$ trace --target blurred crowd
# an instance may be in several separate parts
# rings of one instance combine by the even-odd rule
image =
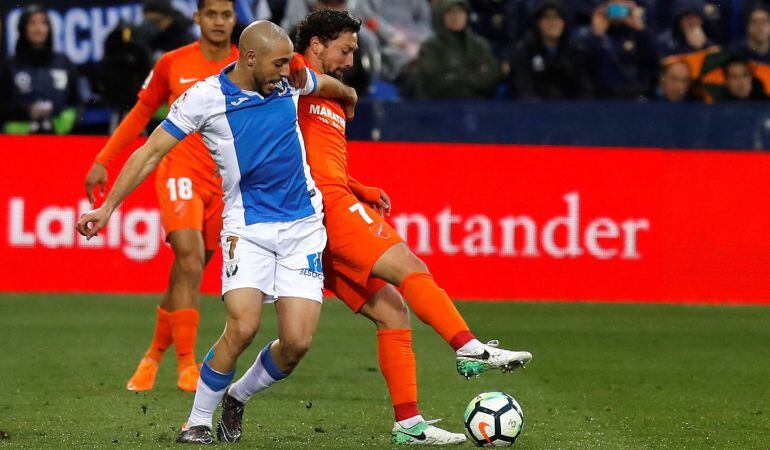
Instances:
[[[346,80],[362,95],[378,99],[526,99],[530,100],[607,99],[710,103],[766,100],[770,91],[770,4],[759,0],[276,0],[240,0],[240,20],[269,19],[291,32],[305,15],[316,8],[345,9],[363,21],[355,63]],[[196,40],[196,31],[190,18],[175,10],[170,0],[146,0],[143,5],[144,21],[140,24],[120,24],[105,40],[104,58],[97,67],[77,68],[53,48],[50,21],[44,8],[28,5],[18,23],[19,36],[14,55],[0,68],[0,113],[5,133],[64,133],[71,129],[83,105],[104,104],[118,114],[128,109],[155,59],[164,52]]]

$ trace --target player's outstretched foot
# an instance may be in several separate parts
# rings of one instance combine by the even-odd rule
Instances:
[[[222,412],[221,417],[217,424],[217,437],[220,442],[235,443],[240,441],[242,433],[242,421],[244,408],[244,404],[233,397],[227,392],[222,401]]]
[[[143,358],[140,362],[135,372],[128,382],[127,381],[126,389],[132,391],[145,391],[152,390],[158,369],[158,362],[149,358]]]
[[[468,378],[479,375],[489,370],[498,369],[504,372],[510,372],[520,367],[523,367],[531,361],[532,357],[531,353],[524,351],[512,351],[498,348],[499,342],[494,340],[482,345],[481,351],[473,354],[464,354],[458,352],[457,357],[456,365],[458,373]]]
[[[197,384],[200,374],[199,365],[191,365],[179,371],[177,384],[178,388],[184,391],[191,392],[195,392],[197,388]]]
[[[436,420],[423,421],[410,428],[406,428],[396,422],[392,430],[392,443],[399,445],[437,445],[460,444],[466,442],[466,436],[461,433],[453,433],[432,425],[441,419]]]
[[[213,436],[209,427],[203,425],[193,426],[188,428],[185,423],[176,439],[176,443],[195,444],[199,444],[203,445],[214,444]]]

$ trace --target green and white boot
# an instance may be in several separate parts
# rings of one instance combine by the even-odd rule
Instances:
[[[474,354],[457,352],[457,357],[456,366],[458,373],[469,379],[474,376],[478,376],[487,371],[494,369],[498,369],[504,372],[510,372],[520,367],[523,367],[533,359],[531,353],[524,351],[512,351],[498,348],[500,343],[494,339],[486,344],[482,344],[480,351]]]
[[[423,421],[409,428],[405,428],[396,422],[392,430],[392,443],[399,445],[437,445],[460,444],[466,442],[466,435],[459,433],[454,433],[444,430],[433,425],[441,419]]]

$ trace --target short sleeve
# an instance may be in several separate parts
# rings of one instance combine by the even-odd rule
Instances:
[[[204,123],[206,118],[205,114],[208,109],[206,105],[206,92],[203,87],[203,83],[199,82],[183,93],[171,106],[167,118],[162,122],[161,126],[176,138],[181,140],[189,134],[198,131]]]
[[[309,68],[305,67],[304,69],[307,73],[306,82],[305,86],[299,89],[292,88],[293,93],[300,95],[311,95],[316,91],[317,87],[317,76],[315,72]]]

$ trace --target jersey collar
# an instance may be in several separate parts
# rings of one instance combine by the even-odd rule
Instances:
[[[225,67],[220,73],[219,79],[221,86],[222,92],[226,95],[236,95],[240,93],[241,89],[231,81],[227,75],[235,66],[236,62],[232,62]]]

